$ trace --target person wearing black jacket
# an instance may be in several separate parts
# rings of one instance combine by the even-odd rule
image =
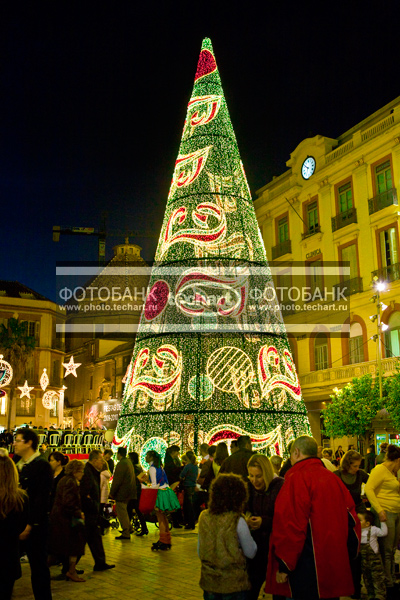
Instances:
[[[85,515],[85,529],[87,542],[95,562],[93,571],[102,571],[116,567],[106,563],[105,554],[99,525],[100,519],[100,470],[103,464],[104,459],[100,450],[92,450],[89,455],[89,459],[85,466],[83,478],[80,483],[80,489],[82,509]]]
[[[254,558],[248,561],[248,574],[252,586],[248,596],[248,600],[258,600],[260,589],[266,577],[269,548],[269,540],[271,535],[275,503],[280,490],[284,483],[284,479],[275,475],[272,464],[267,456],[255,454],[249,459],[248,470],[250,483],[249,488],[249,498],[246,513],[246,519],[252,536],[257,545],[257,552]],[[284,597],[274,595],[273,600],[283,600]]]
[[[138,453],[133,451],[129,453],[129,459],[132,463],[134,470],[135,474],[136,488],[137,495],[136,499],[131,499],[128,503],[128,507],[127,507],[129,519],[132,522],[133,512],[134,509],[135,511],[140,523],[140,530],[135,534],[140,537],[148,534],[149,533],[148,529],[144,515],[140,512],[139,507],[140,498],[141,492],[141,484],[140,477],[143,473],[143,470],[139,463],[139,457]]]
[[[115,465],[113,458],[113,451],[110,449],[105,449],[103,455],[103,457],[107,464],[110,472],[113,476]]]
[[[38,437],[34,429],[24,428],[17,431],[14,444],[15,448],[15,453],[21,457],[17,465],[20,475],[20,485],[28,494],[30,509],[28,523],[20,539],[26,540],[26,552],[30,563],[32,588],[35,600],[52,600],[49,568],[47,564],[48,515],[53,476],[49,462],[42,459],[38,449]]]
[[[164,462],[164,470],[167,476],[168,481],[170,486],[177,482],[180,482],[180,474],[183,468],[179,459],[179,455],[180,449],[178,445],[171,445],[166,451]],[[183,515],[181,509],[180,509],[171,513],[172,523],[174,528],[182,528]]]
[[[237,439],[237,443],[239,450],[232,454],[223,461],[219,473],[232,473],[241,475],[245,482],[248,482],[248,477],[247,464],[254,452],[252,451],[251,440],[249,436],[241,436]]]

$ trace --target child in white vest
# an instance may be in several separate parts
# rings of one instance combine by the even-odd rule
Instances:
[[[373,525],[375,520],[374,515],[369,511],[357,513],[361,524],[361,560],[362,572],[368,596],[368,600],[386,600],[386,595],[385,578],[383,565],[381,556],[379,552],[378,537],[383,537],[387,535],[388,529],[385,522],[380,522],[381,528]]]

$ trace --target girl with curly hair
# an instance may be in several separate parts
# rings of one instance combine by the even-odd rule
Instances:
[[[203,590],[205,600],[247,600],[250,583],[247,571],[246,558],[254,558],[258,547],[252,538],[248,527],[242,513],[248,498],[247,488],[242,478],[234,474],[221,474],[211,484],[208,508],[200,514],[199,523],[198,552],[201,562],[201,573],[200,586]]]

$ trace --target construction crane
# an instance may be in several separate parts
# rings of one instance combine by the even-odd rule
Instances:
[[[106,243],[106,236],[113,236],[136,237],[145,237],[158,239],[159,235],[156,231],[144,230],[139,231],[133,230],[118,230],[114,229],[110,230],[106,230],[104,219],[102,229],[98,229],[91,227],[72,227],[62,228],[59,226],[53,226],[53,241],[57,243],[60,239],[60,235],[67,235],[94,236],[98,238],[98,259],[99,265],[105,265]]]

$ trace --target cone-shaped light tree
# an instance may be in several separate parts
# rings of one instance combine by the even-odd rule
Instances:
[[[279,306],[276,302],[273,284],[251,197],[223,92],[211,42],[205,38],[200,53],[192,95],[189,101],[179,153],[175,165],[164,220],[145,304],[125,385],[122,408],[114,440],[115,445],[123,444],[139,452],[142,462],[148,449],[157,449],[162,455],[168,445],[175,444],[196,449],[201,442],[231,441],[241,435],[250,434],[254,449],[280,453],[294,436],[310,432],[308,419]]]

